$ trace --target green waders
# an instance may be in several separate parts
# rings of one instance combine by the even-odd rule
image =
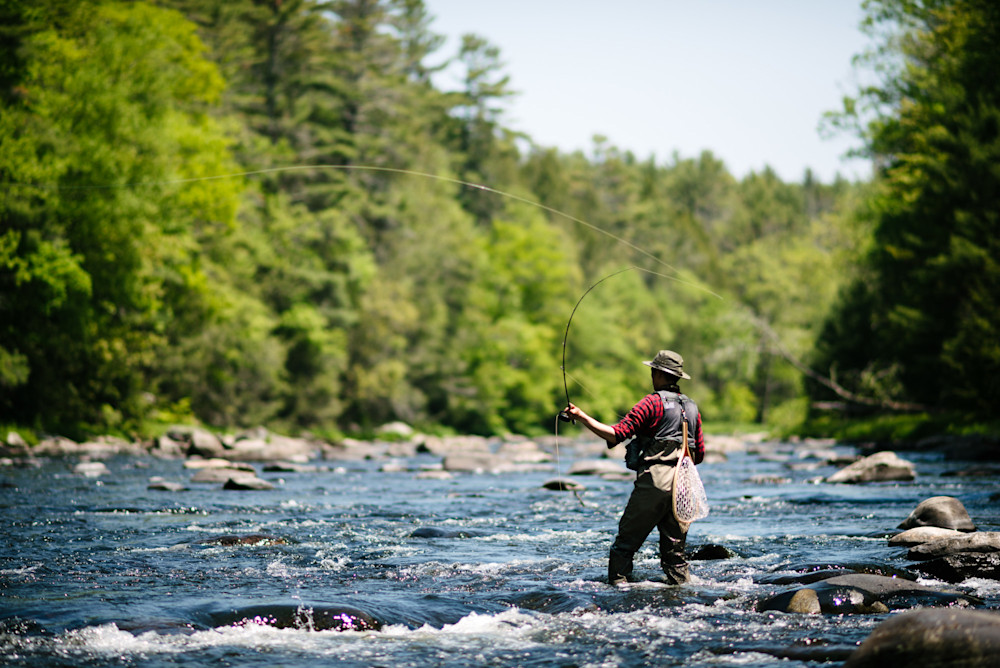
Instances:
[[[639,550],[655,526],[660,532],[660,564],[669,584],[681,584],[689,580],[688,567],[684,553],[687,531],[681,527],[674,516],[672,506],[672,491],[665,491],[654,484],[654,476],[648,469],[637,477],[634,487],[620,521],[617,535],[610,551],[608,570],[608,581],[612,585],[627,581],[633,569],[634,554]]]

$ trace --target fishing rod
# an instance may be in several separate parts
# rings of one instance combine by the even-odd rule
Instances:
[[[585,297],[600,284],[609,279],[620,274],[639,268],[635,266],[631,266],[619,270],[602,278],[590,286],[581,296],[577,301],[571,313],[567,322],[562,343],[562,362],[561,367],[567,408],[570,404],[570,398],[568,388],[566,369],[566,351],[569,332],[574,315]],[[559,419],[564,422],[576,422],[564,409],[558,415]]]
[[[639,271],[683,283],[688,283],[674,276],[662,274],[639,266],[633,265],[621,269],[603,277],[591,285],[580,297],[572,310],[566,325],[562,342],[562,362],[561,367],[567,408],[571,402],[568,389],[566,366],[566,352],[569,333],[572,322],[576,312],[586,296],[598,286],[611,278],[630,271]],[[575,421],[565,410],[561,410],[558,416],[561,421],[566,422]],[[722,300],[722,297],[706,289],[702,289]]]

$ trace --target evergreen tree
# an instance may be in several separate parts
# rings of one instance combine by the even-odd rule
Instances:
[[[882,0],[867,3],[868,23],[873,32],[885,25],[896,28],[888,41],[870,55],[877,66],[888,74],[882,84],[862,91],[858,99],[848,101],[840,121],[854,123],[879,166],[878,188],[869,206],[875,221],[874,246],[867,260],[867,272],[845,295],[830,320],[820,346],[821,364],[836,371],[842,383],[860,392],[937,409],[953,409],[991,417],[1000,402],[1000,346],[996,344],[1000,320],[1000,218],[1000,175],[995,167],[1000,159],[1000,83],[994,75],[1000,65],[1000,8],[987,0],[942,0],[919,2]]]

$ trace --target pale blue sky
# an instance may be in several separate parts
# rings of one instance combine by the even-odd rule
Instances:
[[[538,145],[590,152],[594,134],[606,135],[610,143],[643,159],[653,155],[661,163],[668,163],[676,150],[682,158],[697,156],[704,148],[713,151],[738,178],[769,165],[786,181],[799,181],[808,166],[823,181],[831,181],[837,172],[848,178],[868,178],[868,162],[842,159],[843,152],[858,142],[850,136],[824,140],[817,131],[823,112],[839,108],[841,98],[855,89],[851,59],[868,45],[858,26],[862,18],[859,0],[424,0],[434,20],[430,29],[449,38],[440,57],[457,52],[459,34],[474,32],[500,48],[512,88],[521,93],[510,102],[504,125],[527,133]],[[441,86],[458,87],[453,78],[444,77]]]

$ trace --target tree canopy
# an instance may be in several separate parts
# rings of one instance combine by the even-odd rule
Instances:
[[[547,431],[563,402],[563,338],[570,397],[606,420],[614,420],[650,387],[643,361],[665,347],[682,352],[706,421],[788,425],[804,418],[810,399],[828,400],[828,389],[806,383],[832,369],[841,389],[990,412],[997,401],[996,139],[995,12],[987,2],[870,2],[871,27],[889,23],[900,28],[872,58],[886,79],[849,102],[838,123],[854,123],[881,169],[872,183],[783,181],[769,168],[737,179],[714,154],[640,159],[595,136],[591,152],[562,153],[506,128],[503,102],[516,93],[497,46],[469,34],[449,58],[421,0],[12,1],[4,4],[0,52],[0,422],[46,430],[147,432],[149,423],[194,420],[222,429],[265,424],[291,430],[358,431],[400,418],[418,426],[484,434]],[[463,72],[458,90],[442,90],[433,74],[444,66]],[[941,394],[929,395],[927,377],[961,377]],[[581,296],[601,281],[580,305],[570,332],[566,322]]]

